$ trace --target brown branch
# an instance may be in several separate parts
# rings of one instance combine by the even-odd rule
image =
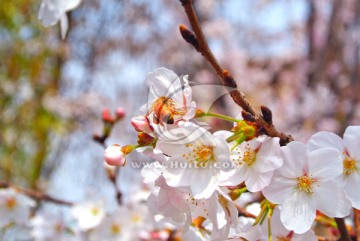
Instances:
[[[345,223],[344,218],[335,218],[336,224],[337,222],[338,229],[340,233],[340,239],[337,241],[351,241],[351,239],[348,233]]]
[[[191,25],[194,32],[193,33],[183,25],[180,25],[180,31],[184,39],[189,43],[199,52],[200,52],[213,68],[221,81],[222,85],[226,87],[234,102],[247,112],[251,114],[255,117],[255,122],[264,129],[269,136],[274,137],[280,137],[280,145],[285,145],[293,140],[292,136],[284,133],[276,129],[274,125],[266,121],[260,113],[256,111],[254,107],[250,104],[245,95],[237,89],[237,85],[235,81],[231,75],[227,70],[223,69],[213,54],[208,45],[197,17],[196,13],[194,9],[192,0],[180,0],[184,8]]]
[[[223,69],[213,54],[208,45],[197,17],[192,0],[180,0],[184,8],[193,30],[193,33],[183,25],[180,25],[180,31],[184,39],[190,44],[199,52],[200,52],[213,68],[224,86],[228,88],[228,91],[234,102],[247,112],[254,116],[256,124],[264,128],[267,134],[272,137],[279,137],[281,146],[293,141],[293,137],[282,132],[276,129],[274,125],[268,120],[266,121],[262,115],[258,113],[255,109],[249,102],[244,94],[237,89],[237,85],[231,74],[227,70]],[[341,235],[340,241],[347,241],[351,240],[348,233],[343,219],[339,218],[335,218]],[[337,0],[337,3],[341,1]]]
[[[0,182],[0,188],[11,188],[34,199],[38,201],[44,201],[51,202],[57,204],[69,206],[74,205],[71,202],[58,199],[42,192],[30,189],[22,188],[7,182],[1,181]]]
[[[358,210],[354,208],[353,211],[354,209],[354,220],[355,232],[357,239],[356,237],[356,241],[360,241],[360,210]]]

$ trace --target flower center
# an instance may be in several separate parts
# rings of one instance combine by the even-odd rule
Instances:
[[[255,163],[256,159],[256,152],[252,150],[249,148],[247,148],[245,152],[243,154],[243,161],[249,166],[253,165]]]
[[[5,204],[8,209],[11,210],[15,208],[17,204],[17,200],[13,197],[9,197],[11,198],[7,199]]]
[[[344,160],[343,161],[343,173],[348,176],[353,173],[357,171],[358,169],[357,164],[355,160],[346,155]]]
[[[312,194],[313,192],[312,188],[313,189],[312,185],[316,182],[316,179],[309,177],[306,175],[300,177],[298,177],[297,180],[298,185],[297,186],[300,191],[304,191],[309,194]]]
[[[186,147],[191,149],[192,150],[188,153],[183,155],[184,158],[187,159],[190,164],[194,163],[197,167],[205,167],[210,163],[215,161],[214,157],[213,148],[212,146],[198,145],[190,144],[186,144]]]
[[[176,108],[176,104],[177,104],[175,101],[168,97],[162,96],[155,100],[152,106],[150,111],[153,111],[156,118],[154,118],[155,120],[160,122],[164,122],[168,124],[173,124],[174,122],[174,116],[177,115],[183,116],[186,114],[186,110],[184,110],[180,108]]]
[[[112,224],[111,228],[111,232],[116,235],[117,234],[119,234],[121,230],[120,225],[116,224]]]
[[[92,215],[95,216],[99,215],[100,213],[100,209],[96,207],[93,207],[91,210]]]

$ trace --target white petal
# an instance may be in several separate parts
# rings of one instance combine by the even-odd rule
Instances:
[[[256,192],[261,191],[264,187],[268,186],[270,182],[273,175],[273,171],[269,171],[269,172],[260,173],[256,173],[252,172],[245,181],[247,188],[250,192]]]
[[[192,172],[191,183],[191,189],[194,196],[194,198],[199,199],[203,198],[206,199],[210,197],[214,192],[217,187],[217,178],[215,174],[215,170],[213,169],[202,169],[200,168],[194,172]]]
[[[237,169],[227,172],[221,172],[220,178],[219,181],[219,185],[224,186],[235,186],[241,183],[248,177],[245,168],[237,168]]]
[[[347,194],[352,203],[352,206],[357,209],[360,209],[360,189],[359,191],[360,183],[360,174],[359,172],[355,172],[350,175],[351,176],[345,177],[346,183],[344,189],[345,187],[345,191]]]
[[[306,145],[300,142],[294,141],[288,144],[288,145],[281,148],[284,159],[284,162],[281,168],[278,170],[281,175],[285,177],[292,178],[296,178],[303,175],[304,168],[306,164],[308,161],[308,151]]]
[[[337,183],[333,181],[326,181],[314,186],[314,192],[312,196],[316,201],[317,209],[326,215],[332,217],[344,217],[350,214],[351,203],[343,189],[337,185]]]
[[[313,177],[317,179],[328,180],[334,179],[341,175],[343,170],[342,158],[340,154],[336,149],[332,148],[323,148],[315,150],[309,153],[309,174],[313,176]]]
[[[65,0],[67,1],[62,1],[64,5],[62,6],[64,9],[64,11],[68,11],[73,9],[77,7],[81,2],[81,0]]]
[[[269,138],[265,140],[261,146],[259,151],[256,156],[256,161],[254,164],[253,168],[254,168],[259,172],[266,172],[278,169],[279,168],[283,165],[283,160],[281,156],[280,151],[279,138]]]
[[[310,229],[312,224],[314,221],[316,213],[315,203],[311,196],[305,193],[300,191],[295,193],[292,197],[284,202],[281,208],[281,220],[285,227],[290,230],[294,230],[294,232],[300,234],[304,233]]]
[[[152,72],[148,73],[146,81],[150,89],[154,94],[155,96],[159,97],[163,96],[167,96],[168,91],[174,91],[174,89],[172,89],[173,85],[173,84],[178,78],[178,76],[172,71],[168,69],[164,68],[160,68],[156,69]]]
[[[275,174],[269,186],[265,187],[263,191],[262,191],[265,197],[270,201],[276,204],[280,204],[284,202],[287,199],[294,195],[296,191],[295,187],[297,186],[297,182],[296,179],[291,179],[282,177]]]
[[[310,230],[308,231],[303,234],[296,234],[295,232],[291,240],[292,241],[305,241],[303,240],[310,241],[318,241],[318,239],[315,234],[312,230]]]
[[[339,136],[331,132],[322,131],[315,134],[311,137],[307,144],[310,151],[311,151],[326,147],[331,147],[335,148],[340,152],[344,151],[344,146],[343,141]]]
[[[60,25],[61,35],[62,39],[65,39],[68,28],[68,21],[66,13],[65,13],[61,15],[60,20]]]
[[[354,159],[360,160],[360,126],[349,126],[346,130],[344,134],[344,144],[346,148],[349,152],[351,157],[356,158]]]

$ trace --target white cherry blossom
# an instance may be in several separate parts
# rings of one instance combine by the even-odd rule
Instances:
[[[48,27],[54,25],[60,20],[61,34],[62,38],[65,38],[68,27],[68,20],[66,14],[66,12],[72,10],[78,6],[81,2],[81,0],[42,0],[39,11],[38,16],[38,17],[42,22],[45,27]]]
[[[158,140],[156,147],[170,158],[165,164],[165,169],[163,174],[168,185],[174,187],[190,187],[192,193],[195,199],[208,198],[217,190],[221,180],[221,174],[229,169],[230,150],[225,140],[221,135],[212,134],[205,129],[190,122],[179,122],[179,128],[172,132],[173,139]]]
[[[300,142],[293,141],[286,146],[281,148],[284,159],[284,163],[282,167],[276,171],[270,185],[263,190],[264,196],[270,201],[276,204],[281,204],[281,220],[286,228],[300,234],[304,233],[309,230],[315,218],[317,210],[331,217],[342,217],[347,216],[350,212],[351,204],[342,188],[334,180],[342,174],[342,160],[337,150],[333,148],[323,148],[313,151],[309,151],[306,145]]]
[[[101,200],[91,200],[91,199],[76,204],[73,206],[71,211],[73,216],[77,221],[79,227],[81,231],[86,231],[95,227],[99,225],[104,218],[105,216],[105,206],[103,201]]]
[[[148,74],[146,81],[149,89],[148,103],[140,109],[153,117],[151,118],[155,124],[165,125],[163,124],[173,124],[180,120],[188,120],[194,117],[196,108],[196,104],[192,99],[192,91],[189,85],[188,76],[179,77],[172,71],[165,68],[158,68]]]
[[[313,135],[309,141],[308,145],[311,150],[315,150],[324,147],[332,147],[337,149],[342,155],[343,167],[343,171],[340,179],[339,180],[344,186],[345,191],[352,203],[352,206],[357,209],[360,209],[360,194],[359,190],[360,184],[360,126],[349,126],[345,131],[343,139],[333,133],[329,132],[320,132]]]
[[[24,224],[27,222],[30,215],[30,209],[36,205],[35,201],[11,188],[5,189],[0,189],[0,228],[12,223],[20,224]]]
[[[280,151],[279,138],[272,138],[263,136],[249,141],[245,141],[231,151],[231,157],[235,169],[224,184],[229,185],[237,185],[244,181],[248,190],[252,192],[260,191],[266,186],[268,186],[275,170],[282,166],[283,160],[280,155]],[[231,143],[229,145],[231,146],[235,143]],[[231,134],[228,134],[229,137]]]

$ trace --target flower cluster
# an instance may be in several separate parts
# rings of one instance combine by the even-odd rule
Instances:
[[[28,235],[35,240],[114,240],[162,241],[173,240],[200,241],[247,240],[251,241],[274,240],[318,240],[313,229],[314,224],[323,224],[335,227],[333,218],[342,218],[348,216],[353,208],[360,209],[360,193],[358,189],[360,182],[360,126],[351,126],[346,129],[343,138],[328,132],[320,132],[312,136],[307,143],[293,141],[284,146],[280,146],[278,137],[268,137],[255,122],[208,112],[198,108],[192,98],[192,91],[187,76],[179,77],[169,69],[161,68],[155,70],[148,75],[149,97],[148,102],[140,108],[142,113],[132,118],[131,123],[138,135],[138,143],[122,146],[115,144],[107,147],[104,153],[104,160],[110,173],[114,179],[114,166],[121,167],[134,163],[126,161],[128,155],[136,150],[150,157],[154,162],[145,163],[141,171],[145,187],[141,189],[142,195],[132,195],[132,200],[110,208],[102,198],[88,198],[82,201],[70,204],[69,212],[46,212],[41,210],[34,213],[36,202],[20,192],[11,188],[0,189],[0,226],[4,231],[16,225],[28,228]],[[114,119],[107,109],[103,114],[103,120],[105,125],[103,137],[94,138],[103,145],[115,122],[123,118],[126,112],[122,109],[118,109]],[[208,117],[213,117],[233,122],[233,129],[213,132],[203,119]],[[135,187],[130,186],[131,192],[138,191]]]
[[[342,139],[333,133],[321,132],[314,135],[307,144],[294,141],[285,146],[280,146],[278,137],[271,137],[262,134],[261,128],[252,122],[203,111],[197,108],[192,98],[192,92],[187,76],[179,77],[168,69],[160,68],[149,74],[147,80],[150,91],[148,102],[140,109],[144,114],[133,117],[131,123],[138,135],[138,145],[132,145],[131,151],[124,153],[120,147],[109,146],[105,153],[105,159],[108,164],[114,163],[121,166],[125,163],[125,156],[135,149],[158,161],[143,167],[142,174],[144,181],[153,189],[147,201],[150,211],[157,219],[172,225],[177,230],[181,230],[184,240],[224,240],[228,239],[265,240],[272,236],[272,240],[317,240],[311,228],[318,215],[341,218],[349,215],[352,207],[360,209],[360,195],[357,188],[360,183],[360,127],[354,126],[348,127]],[[245,221],[238,217],[241,200],[244,193],[255,195],[262,194],[261,211],[253,221]],[[234,129],[211,133],[208,126],[198,120],[208,116],[234,121]]]

